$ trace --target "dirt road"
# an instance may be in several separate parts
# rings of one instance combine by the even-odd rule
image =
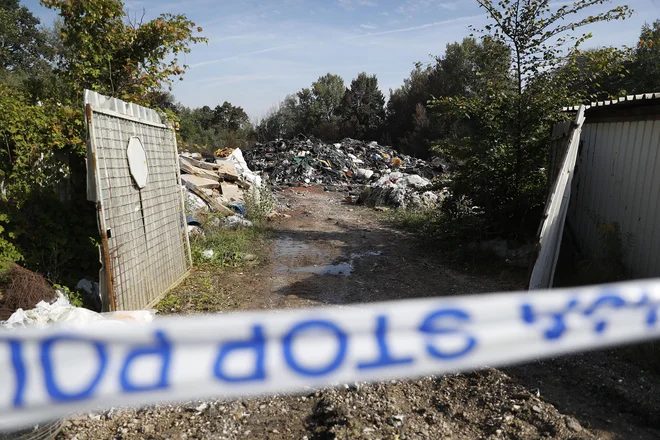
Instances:
[[[368,385],[355,383],[331,390],[310,390],[302,395],[233,401],[194,402],[179,406],[160,406],[143,409],[115,409],[105,413],[79,415],[68,421],[60,438],[173,439],[507,439],[659,439],[660,431],[660,377],[645,372],[610,353],[593,353],[499,370],[490,369],[474,373]],[[479,274],[445,264],[438,252],[420,246],[411,236],[388,227],[374,210],[343,204],[341,194],[324,192],[318,188],[295,188],[281,193],[291,209],[291,217],[275,224],[275,232],[258,253],[258,261],[240,269],[218,272],[200,269],[160,306],[162,311],[179,313],[320,306],[418,297],[481,293],[522,288],[522,274],[507,269],[499,273]]]

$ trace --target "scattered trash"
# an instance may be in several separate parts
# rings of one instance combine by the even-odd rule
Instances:
[[[57,299],[51,303],[44,301],[39,302],[35,308],[27,310],[19,309],[10,316],[8,320],[0,323],[0,328],[6,329],[28,327],[43,328],[53,324],[64,323],[78,325],[99,324],[120,325],[128,322],[149,323],[153,321],[156,310],[123,311],[104,313],[99,313],[83,308],[72,306],[62,291],[57,291]]]
[[[493,240],[483,241],[478,244],[478,249],[483,252],[489,252],[501,259],[511,266],[523,268],[527,268],[534,248],[531,243],[526,243],[522,244],[510,240],[500,239],[491,239]]]
[[[83,294],[83,304],[87,306],[91,309],[98,312],[102,311],[102,302],[100,288],[98,283],[86,278],[83,278],[78,282],[75,289]]]
[[[200,227],[203,225],[199,221],[193,218],[187,218],[187,224],[191,226],[196,226]]]
[[[241,179],[245,181],[249,182],[253,185],[257,186],[261,186],[262,182],[262,178],[257,174],[251,171],[240,149],[236,148],[227,159],[233,162],[236,168],[238,174]]]
[[[310,257],[323,258],[324,252],[311,248],[306,243],[297,243],[288,237],[277,241],[275,245],[275,257],[278,262],[277,272],[282,273],[308,273],[318,275],[329,275],[349,277],[354,269],[356,261],[368,257],[374,257],[383,255],[383,251],[369,251],[361,253],[354,253],[349,256],[346,261],[332,264],[318,264],[302,266],[296,266],[294,261],[290,261],[303,256]]]
[[[213,154],[217,157],[221,158],[230,156],[233,151],[233,149],[231,148],[222,148],[217,150],[215,150],[217,151]]]
[[[412,207],[434,206],[443,199],[442,195],[423,189],[431,186],[431,180],[439,176],[443,169],[440,163],[430,164],[425,161],[401,154],[389,147],[380,145],[376,142],[364,142],[346,138],[341,143],[327,144],[312,138],[299,138],[285,141],[281,140],[257,145],[244,154],[251,168],[260,171],[275,185],[297,186],[313,184],[323,184],[328,191],[333,187],[345,187],[350,191],[346,201],[354,203],[361,202],[373,205],[386,205],[405,208]],[[357,188],[365,185],[371,189],[362,196]]]
[[[257,144],[244,154],[251,169],[264,172],[273,184],[297,186],[303,184],[347,185],[353,180],[370,179],[374,176],[389,172],[392,165],[392,158],[396,157],[401,171],[410,174],[417,174],[426,178],[433,178],[442,170],[434,169],[425,161],[401,154],[389,147],[379,145],[375,142],[368,143],[346,138],[341,143],[326,144],[319,140],[311,138],[300,138],[286,141],[275,141],[264,144]]]
[[[291,216],[287,214],[282,213],[275,211],[270,212],[266,217],[268,221],[273,221],[277,219],[281,219],[290,218]]]
[[[365,169],[361,168],[357,170],[356,176],[365,180],[370,180],[374,174],[374,171],[367,169]]]
[[[210,249],[202,252],[203,257],[207,259],[211,259],[214,255],[214,251],[211,249]]]
[[[262,182],[260,176],[252,172],[247,165],[240,149],[222,149],[215,152],[217,157],[211,158],[212,162],[196,160],[194,154],[184,152],[180,154],[179,161],[181,172],[181,181],[187,193],[188,207],[194,212],[201,210],[211,210],[225,216],[232,216],[235,212],[245,216],[246,212],[242,205],[244,201],[244,191],[249,189],[253,186],[260,186]],[[231,205],[231,208],[225,205]]]
[[[216,180],[210,179],[203,177],[192,175],[185,174],[181,175],[182,183],[187,186],[191,185],[195,186],[199,188],[208,188],[212,189],[220,187],[220,183]]]
[[[250,228],[253,226],[252,222],[239,215],[234,215],[225,218],[224,221],[223,228],[232,230],[242,228]]]
[[[242,205],[236,204],[230,205],[230,207],[236,211],[236,213],[241,215],[245,217],[247,217],[247,213],[245,209]]]
[[[191,238],[196,237],[201,238],[205,236],[204,230],[203,230],[201,226],[192,225],[188,225],[188,233]]]
[[[243,201],[243,190],[234,184],[230,184],[225,182],[221,182],[220,186],[223,199],[227,202],[236,202]]]
[[[359,200],[364,203],[371,206],[380,206],[384,205],[405,208],[418,208],[431,207],[437,205],[444,197],[444,193],[435,193],[431,191],[425,191],[426,188],[431,186],[431,181],[418,175],[398,172],[391,172],[380,177],[379,180],[373,183],[360,194]]]

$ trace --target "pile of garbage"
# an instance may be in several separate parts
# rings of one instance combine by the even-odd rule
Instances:
[[[181,153],[179,157],[182,184],[185,191],[190,211],[195,212],[200,210],[216,212],[225,217],[229,224],[249,226],[249,222],[244,219],[245,213],[243,206],[246,191],[253,187],[259,187],[263,184],[261,177],[250,170],[244,158],[241,150],[237,148],[230,151],[217,151],[219,157],[204,160],[200,153]],[[193,226],[194,219],[189,219],[189,229]]]
[[[273,184],[284,186],[316,185],[348,187],[362,186],[367,189],[354,201],[377,205],[386,205],[403,208],[436,205],[441,199],[443,194],[429,191],[427,187],[432,187],[431,181],[443,172],[443,164],[436,161],[431,163],[402,154],[389,147],[380,145],[376,142],[365,142],[348,138],[339,143],[327,144],[317,139],[300,137],[296,139],[274,141],[264,144],[257,144],[251,149],[245,152],[245,158],[251,169],[258,171]]]
[[[423,208],[436,206],[444,197],[444,192],[434,192],[427,189],[432,185],[430,180],[415,174],[407,174],[399,172],[392,172],[382,176],[375,182],[363,190],[359,197],[360,201],[370,206],[391,206],[403,208]]]

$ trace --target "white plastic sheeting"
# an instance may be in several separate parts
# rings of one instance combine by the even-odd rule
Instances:
[[[247,181],[256,186],[261,186],[262,182],[262,178],[258,175],[250,170],[243,156],[242,151],[238,148],[236,148],[227,159],[235,164],[238,173],[240,178]]]
[[[76,326],[84,326],[89,324],[102,323],[111,325],[129,321],[146,324],[152,322],[156,311],[152,310],[126,311],[119,312],[99,313],[83,308],[73,306],[63,294],[58,291],[58,298],[52,303],[42,301],[37,304],[35,308],[28,310],[19,309],[11,315],[8,320],[0,323],[0,327],[5,329],[30,327],[35,328],[44,328],[56,324],[64,324]]]

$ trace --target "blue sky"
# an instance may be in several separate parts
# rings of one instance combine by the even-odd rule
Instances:
[[[399,86],[417,61],[428,62],[430,55],[442,55],[446,44],[461,39],[469,34],[468,25],[482,26],[487,19],[474,0],[193,0],[182,1],[161,0],[125,0],[128,13],[142,15],[143,7],[149,19],[163,12],[183,13],[204,29],[202,35],[210,39],[208,45],[197,44],[185,58],[185,63],[191,66],[183,82],[176,82],[173,92],[177,100],[190,107],[222,104],[225,100],[243,107],[253,119],[258,118],[287,95],[309,85],[318,77],[328,72],[341,75],[347,84],[361,71],[377,74],[382,91],[388,96],[388,90]],[[586,28],[595,35],[585,46],[632,45],[636,43],[641,26],[660,17],[660,0],[615,0],[609,5],[628,4],[637,11],[632,18],[622,22],[596,24]],[[44,24],[52,24],[56,13],[39,6],[38,0],[23,0],[25,4],[41,18]]]

